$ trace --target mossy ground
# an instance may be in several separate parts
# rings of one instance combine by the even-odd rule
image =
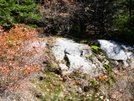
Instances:
[[[42,72],[43,72],[42,75],[34,80],[32,82],[36,84],[40,89],[36,91],[35,96],[36,96],[38,100],[36,101],[114,101],[131,101],[132,98],[133,100],[133,87],[134,81],[132,77],[128,75],[126,70],[122,71],[115,70],[110,74],[106,74],[109,72],[107,72],[102,76],[95,78],[90,78],[87,74],[83,74],[78,72],[73,73],[69,75],[63,76],[61,74],[57,74],[56,72],[48,70],[46,67]]]

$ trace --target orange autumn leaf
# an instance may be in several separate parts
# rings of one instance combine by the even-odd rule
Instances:
[[[19,25],[15,24],[14,27],[9,30],[9,32],[3,32],[3,30],[1,26],[0,27],[0,57],[1,61],[0,66],[0,77],[1,75],[0,82],[1,86],[0,87],[0,91],[2,92],[7,89],[9,89],[13,91],[18,89],[22,89],[25,87],[20,87],[19,84],[21,81],[22,80],[26,79],[25,78],[33,73],[38,72],[40,69],[41,68],[39,64],[35,64],[31,62],[32,63],[26,63],[25,60],[26,58],[29,59],[29,57],[34,55],[37,54],[39,49],[41,50],[41,48],[37,47],[34,48],[28,51],[26,51],[25,47],[34,42],[38,41],[38,34],[36,30],[37,29],[31,28],[25,28],[24,25],[19,26]],[[32,53],[36,52],[35,53],[35,54]]]

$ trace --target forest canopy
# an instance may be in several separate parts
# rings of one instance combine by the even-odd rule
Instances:
[[[115,40],[123,41],[127,41],[131,43],[133,42],[134,34],[134,5],[134,1],[132,0],[79,0],[1,0],[0,3],[0,25],[4,27],[5,28],[9,28],[13,26],[14,24],[19,23],[24,23],[28,25],[35,25],[39,27],[43,27],[44,29],[43,33],[54,35],[58,33],[61,33],[70,34],[77,37],[86,37],[87,34],[96,38],[115,38]]]

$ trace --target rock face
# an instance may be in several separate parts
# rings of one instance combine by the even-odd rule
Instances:
[[[123,44],[122,43],[110,40],[98,40],[98,42],[99,42],[102,49],[103,49],[106,54],[108,58],[116,60],[122,60],[124,62],[124,66],[129,66],[130,64],[130,67],[134,68],[134,48],[130,46]],[[127,63],[128,60],[131,60],[129,62],[131,63]]]
[[[28,42],[28,43],[24,48],[24,49],[26,53],[29,52],[34,52],[34,53],[27,57],[26,56],[24,61],[28,64],[37,64],[42,63],[43,60],[44,62],[44,58],[46,55],[44,50],[48,48],[47,47],[46,43],[39,40],[35,40],[37,41],[32,42],[34,41]]]
[[[59,65],[62,71],[63,76],[65,74],[71,73],[77,70],[79,70],[84,73],[86,73],[90,75],[92,77],[98,76],[104,68],[102,63],[94,56],[91,55],[93,55],[92,50],[88,45],[76,43],[73,41],[66,38],[57,38],[56,41],[55,45],[52,48],[53,53],[57,61],[60,61]]]

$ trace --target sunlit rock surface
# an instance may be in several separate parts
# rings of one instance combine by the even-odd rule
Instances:
[[[93,77],[96,76],[97,76],[101,73],[104,68],[103,69],[103,65],[95,56],[91,57],[92,54],[93,56],[92,50],[88,45],[82,44],[77,43],[69,39],[65,38],[58,38],[57,37],[56,42],[53,48],[52,49],[54,55],[57,61],[61,61],[65,60],[67,62],[60,63],[59,65],[62,71],[63,75],[66,74],[71,73],[77,70],[79,70],[84,73],[86,73]],[[89,58],[90,57],[92,58]]]
[[[108,58],[116,60],[122,60],[125,66],[129,66],[130,64],[130,67],[134,68],[134,48],[128,45],[126,45],[122,43],[110,40],[98,40],[98,42],[99,42],[101,47],[106,54]],[[129,59],[129,63],[127,62]]]

